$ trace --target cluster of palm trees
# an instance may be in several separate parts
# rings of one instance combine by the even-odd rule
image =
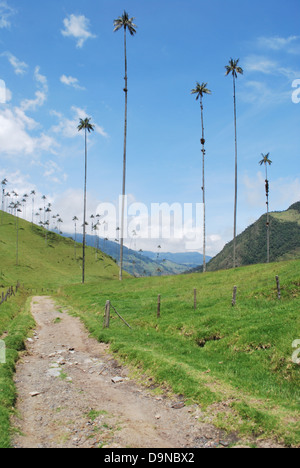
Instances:
[[[48,230],[56,230],[61,234],[61,225],[63,222],[59,214],[53,215],[51,218],[52,209],[52,205],[49,201],[48,204],[46,195],[41,196],[41,205],[35,213],[36,195],[36,191],[32,190],[29,195],[26,193],[21,196],[14,190],[10,192],[5,189],[9,181],[6,178],[1,181],[2,189],[2,200],[1,205],[2,207],[1,224],[3,223],[3,213],[6,212],[16,215],[18,213],[22,213],[25,220],[28,220],[27,211],[27,203],[29,198],[31,197],[31,223],[40,225],[41,226]]]
[[[238,189],[238,156],[237,133],[237,117],[236,94],[236,81],[239,75],[243,75],[243,70],[239,65],[239,59],[235,60],[231,58],[228,65],[225,66],[226,72],[225,76],[232,75],[233,79],[234,120],[235,142],[235,173],[234,218],[233,241],[233,268],[237,267],[236,241],[237,233],[237,211]],[[204,123],[203,110],[203,96],[211,94],[211,90],[208,89],[208,83],[203,82],[203,83],[196,82],[196,87],[191,90],[191,94],[196,94],[196,100],[200,100],[202,134],[200,142],[202,147],[202,183],[203,205],[203,272],[206,273],[206,221],[205,176],[205,157],[206,153],[205,146]],[[266,154],[267,155],[262,154],[263,158],[259,165],[265,164],[266,168],[266,178],[265,182],[267,202],[267,262],[270,263],[270,233],[269,210],[269,184],[267,172],[267,165],[271,165],[272,161],[269,159],[270,153]]]
[[[125,85],[123,90],[125,94],[124,137],[123,160],[122,201],[121,228],[121,234],[119,239],[115,239],[120,243],[120,262],[119,279],[122,280],[123,276],[124,220],[126,185],[127,141],[127,118],[128,96],[127,51],[127,30],[133,37],[136,33],[137,27],[134,23],[134,17],[130,18],[125,10],[123,15],[114,20],[114,33],[123,29],[124,33]],[[238,173],[237,117],[236,96],[236,81],[239,75],[243,75],[243,70],[239,65],[239,59],[235,60],[231,58],[228,65],[225,66],[226,72],[226,76],[231,75],[233,79],[234,119],[235,143],[235,184],[234,207],[233,252],[233,267],[237,267],[236,250],[237,224]],[[206,209],[205,186],[205,157],[206,153],[205,146],[204,115],[203,97],[212,93],[205,82],[202,83],[196,82],[196,87],[191,90],[191,94],[196,94],[196,100],[200,100],[202,134],[200,139],[202,156],[202,185],[203,207],[203,272],[206,272]],[[86,239],[87,215],[87,138],[88,134],[94,131],[95,127],[91,122],[91,118],[79,119],[78,132],[84,131],[85,137],[85,159],[84,182],[84,202],[83,227],[82,283],[85,282]],[[5,211],[5,197],[15,197],[15,201],[10,203],[9,208],[17,214],[22,212],[21,206],[25,212],[26,219],[26,203],[29,196],[25,193],[21,201],[18,200],[19,196],[16,192],[9,193],[4,190],[7,184],[7,178],[1,182],[2,188],[2,212]],[[267,261],[270,261],[269,185],[267,170],[267,166],[271,164],[268,152],[260,162],[261,165],[265,164],[266,170],[267,226]],[[44,208],[40,208],[35,216],[41,218],[41,212],[44,211],[44,217],[39,222],[46,230],[50,228],[50,222],[51,204],[46,205],[46,195],[42,197]],[[35,191],[30,192],[32,199],[32,223],[34,223],[34,217]],[[74,216],[73,221],[75,224],[75,259],[76,257],[76,244],[77,226],[78,218]],[[51,217],[57,219],[58,233],[63,222],[59,215]],[[99,219],[97,223],[92,223],[92,230],[98,230],[100,224]]]

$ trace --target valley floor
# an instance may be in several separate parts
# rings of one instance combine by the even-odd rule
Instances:
[[[201,412],[199,406],[185,406],[181,396],[170,397],[162,393],[158,396],[150,389],[140,386],[129,376],[129,372],[125,367],[121,367],[109,353],[109,347],[91,338],[79,319],[60,311],[50,297],[34,297],[31,306],[32,314],[36,322],[33,338],[27,341],[27,348],[17,366],[15,381],[17,387],[18,397],[15,414],[12,421],[15,431],[13,442],[14,448],[94,448],[98,447],[117,448],[201,448],[236,446],[279,447],[275,443],[266,441],[239,440],[236,435],[227,436],[210,424],[198,423]]]

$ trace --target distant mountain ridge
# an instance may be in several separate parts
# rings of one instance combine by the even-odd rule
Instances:
[[[159,259],[165,259],[170,261],[181,265],[185,265],[192,268],[203,264],[203,255],[197,252],[182,252],[178,253],[164,252],[160,252],[156,253],[151,251],[142,251],[142,255],[149,257],[151,259],[156,260],[159,253]],[[211,260],[212,257],[206,257],[207,261]]]
[[[300,201],[290,206],[286,211],[270,213],[270,261],[273,262],[300,258]],[[237,266],[244,266],[253,264],[266,263],[267,259],[266,226],[267,218],[264,214],[260,218],[237,237]],[[218,254],[207,264],[207,271],[214,271],[224,269],[229,269],[233,267],[233,240],[224,247],[222,251]],[[196,268],[191,271],[201,271],[201,268]]]
[[[135,276],[150,276],[173,275],[184,273],[186,270],[197,267],[203,264],[203,256],[197,252],[175,253],[171,253],[144,251],[137,252],[124,246],[124,270]],[[100,238],[98,240],[98,248],[107,255],[111,257],[117,262],[119,261],[119,251],[120,247],[118,243]],[[86,242],[88,246],[96,247],[97,240],[96,236],[86,235]],[[77,242],[83,242],[83,235],[78,233],[76,237]],[[64,236],[68,237],[72,236],[72,234],[64,234]],[[211,257],[206,258],[211,259]]]

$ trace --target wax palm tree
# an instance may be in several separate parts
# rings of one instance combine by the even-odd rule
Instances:
[[[14,202],[16,203],[12,202],[11,201],[10,208],[15,211],[16,217],[16,266],[20,265],[19,264],[19,213],[23,212],[22,211],[20,208],[21,205],[19,201]]]
[[[202,181],[203,203],[203,272],[206,273],[206,221],[205,188],[205,153],[206,155],[205,146],[204,126],[203,109],[203,98],[204,94],[211,94],[211,91],[207,87],[207,83],[203,83],[201,84],[197,82],[195,88],[191,90],[191,94],[196,94],[196,100],[200,99],[201,116],[202,136],[201,140],[202,150],[202,177],[203,183]]]
[[[54,215],[51,217],[52,221],[51,230],[55,231],[56,217],[57,219],[56,215]]]
[[[127,50],[126,35],[127,29],[132,37],[136,34],[136,26],[134,23],[134,18],[129,18],[128,12],[124,11],[123,15],[115,20],[114,21],[114,32],[124,28],[124,44],[125,66],[125,85],[124,89],[125,95],[125,108],[124,131],[124,141],[123,164],[123,175],[122,198],[122,210],[121,233],[120,256],[120,272],[119,277],[122,281],[123,269],[123,256],[124,234],[124,216],[125,204],[126,182],[126,164],[127,132],[127,112],[128,90],[127,62]]]
[[[95,231],[95,240],[94,244],[95,250],[95,260],[97,261],[98,254],[99,240],[98,233],[99,225],[99,221],[97,221],[97,223],[93,225],[93,231]]]
[[[264,158],[259,162],[260,166],[265,165],[266,174],[265,185],[266,195],[267,215],[267,224],[266,222],[267,228],[267,263],[270,263],[270,231],[269,210],[269,190],[268,169],[268,165],[271,166],[272,162],[269,158],[270,154],[271,153],[264,154],[260,155]]]
[[[59,234],[62,234],[61,229],[61,225],[63,222],[63,221],[60,217],[57,221]]]
[[[24,218],[26,221],[26,205],[28,197],[29,197],[27,193],[23,195],[23,200],[22,198],[23,206],[23,210],[24,208],[23,215],[24,213]]]
[[[8,205],[8,198],[11,198],[11,194],[8,192],[5,193],[5,198],[7,198],[7,199],[6,203],[4,207],[4,211],[7,211]]]
[[[91,235],[93,235],[94,223],[95,216],[92,214],[90,217],[91,221],[92,219],[91,224]]]
[[[13,197],[15,198],[15,202],[13,202],[13,207],[12,214],[14,213],[15,218],[17,215],[17,209],[19,205],[20,207],[20,201],[19,203],[18,198],[19,196],[17,192],[13,191],[12,194],[13,192]],[[16,225],[16,220],[15,223]]]
[[[86,199],[87,177],[87,133],[94,131],[94,127],[95,126],[90,123],[91,119],[90,118],[86,118],[84,119],[80,119],[78,127],[79,132],[83,130],[85,131],[85,166],[84,189],[84,209],[83,232],[83,255],[82,278],[82,282],[84,285],[85,279],[85,258],[86,236]]]
[[[1,220],[1,224],[3,224],[3,216],[4,208],[5,192],[5,188],[8,182],[7,178],[3,179],[1,183],[2,187],[2,207]]]
[[[51,204],[49,202],[48,206],[45,211],[46,211],[47,215],[45,216],[47,217],[46,221],[48,221],[48,230],[50,226],[50,213],[52,212],[51,208]]]
[[[35,216],[37,219],[38,221],[39,216],[40,218],[40,214],[41,213],[37,212],[36,211]],[[37,221],[35,222],[37,223]]]
[[[234,213],[234,232],[233,251],[234,249],[233,256],[233,265],[236,269],[236,246],[237,224],[237,203],[238,181],[238,164],[237,141],[237,123],[236,100],[236,80],[239,74],[243,75],[243,69],[238,66],[239,62],[239,59],[235,60],[231,58],[228,65],[225,66],[226,72],[226,76],[231,74],[233,78],[234,102],[234,117],[235,139],[235,190]]]
[[[74,216],[73,219],[75,231],[74,246],[74,257],[76,261],[76,245],[77,229],[77,223],[78,219],[77,216]]]
[[[34,207],[35,197],[36,193],[35,190],[32,190],[30,194],[32,197],[32,225],[34,222]]]
[[[45,214],[46,207],[45,205],[47,198],[44,194],[42,197],[42,198],[44,205],[44,224],[46,220],[46,212]]]
[[[3,219],[4,205],[5,190],[5,186],[6,186],[8,182],[6,178],[4,179],[3,179],[1,183],[2,187],[2,209],[1,220],[1,224],[3,223]]]

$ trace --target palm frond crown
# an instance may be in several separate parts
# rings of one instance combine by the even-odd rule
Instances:
[[[263,164],[267,165],[267,164],[271,165],[272,163],[273,162],[269,159],[270,153],[265,154],[267,155],[262,154],[260,155],[264,158],[258,163],[262,166]]]
[[[135,18],[134,17],[130,18],[128,14],[125,10],[123,14],[123,15],[114,20],[114,32],[118,31],[119,30],[124,27],[125,31],[127,28],[128,30],[132,36],[137,33],[136,32],[137,27],[133,22]]]
[[[204,81],[201,85],[199,82],[196,82],[196,86],[195,88],[191,90],[191,94],[196,94],[196,100],[198,100],[201,95],[202,98],[204,94],[212,94],[211,90],[208,89],[207,86],[208,83],[204,83]]]
[[[94,131],[94,124],[93,126],[90,122],[91,120],[90,118],[86,118],[84,119],[80,119],[80,121],[78,127],[78,131],[85,129],[90,133],[92,131]]]
[[[226,75],[227,76],[230,74],[232,74],[236,79],[238,75],[239,74],[243,75],[243,70],[239,65],[238,67],[239,61],[239,59],[235,60],[231,58],[228,65],[225,66],[226,72],[225,76]]]

